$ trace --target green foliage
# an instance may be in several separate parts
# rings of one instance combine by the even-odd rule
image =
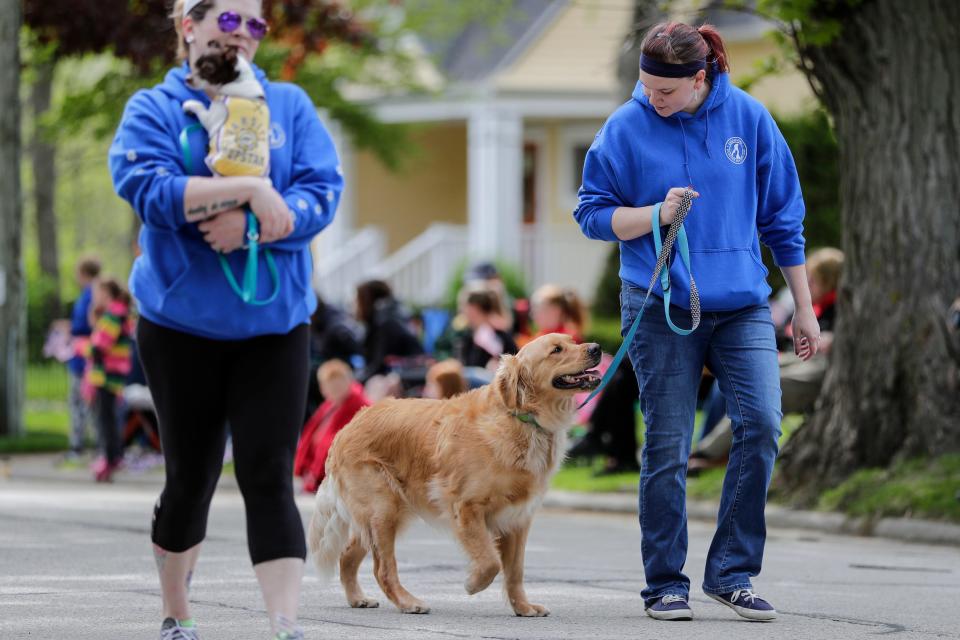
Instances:
[[[69,386],[66,365],[49,360],[42,363],[28,364],[25,381],[27,401],[38,406],[42,405],[48,406],[54,403],[66,403]]]
[[[610,249],[595,292],[592,313],[593,318],[592,322],[596,323],[600,318],[620,318],[620,295],[621,281],[619,276],[620,260],[619,243],[610,243]],[[603,343],[601,340],[594,340]]]
[[[0,437],[0,454],[19,453],[31,453],[65,451],[69,446],[68,439],[65,433],[29,430],[24,436],[16,437]],[[26,417],[28,424],[31,419],[31,412],[27,411]]]
[[[63,316],[62,312],[50,308],[49,301],[51,293],[55,291],[56,285],[53,279],[27,264],[27,357],[29,362],[35,362],[42,359],[42,348],[50,325],[53,320]]]
[[[819,502],[820,509],[844,511],[848,514],[873,518],[886,517],[917,517],[960,522],[960,455],[954,454],[932,459],[915,459],[898,463],[888,469],[866,469],[858,471],[837,487],[824,493]]]

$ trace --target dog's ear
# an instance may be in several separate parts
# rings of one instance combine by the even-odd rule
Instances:
[[[529,386],[524,366],[516,356],[510,355],[502,355],[500,365],[495,377],[495,387],[505,406],[512,410],[520,410],[524,407]]]

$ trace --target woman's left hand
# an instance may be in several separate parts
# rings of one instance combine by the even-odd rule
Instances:
[[[232,209],[221,213],[200,223],[198,227],[203,234],[206,242],[217,252],[226,254],[243,247],[247,221],[245,211],[241,209]]]
[[[811,306],[807,305],[798,309],[795,313],[792,324],[795,354],[805,361],[809,359],[819,351],[820,331],[819,324]]]

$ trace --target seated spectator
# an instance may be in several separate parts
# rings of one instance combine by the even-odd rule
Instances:
[[[453,359],[448,359],[432,365],[428,370],[423,394],[425,398],[438,399],[446,399],[467,391],[469,387],[461,363]]]
[[[424,351],[422,346],[409,324],[409,315],[394,297],[388,284],[378,280],[372,280],[360,284],[357,289],[357,317],[365,329],[363,344],[364,367],[357,375],[358,380],[365,383],[375,375],[383,375],[390,371],[389,359],[403,358],[422,355]]]
[[[315,492],[325,475],[325,464],[328,452],[337,433],[346,426],[358,411],[370,403],[364,395],[361,386],[355,381],[352,370],[344,361],[334,359],[323,363],[319,368],[317,375],[318,385],[325,400],[306,424],[299,440],[294,463],[294,475],[303,478],[303,487],[306,492]]]
[[[807,259],[807,273],[813,308],[821,330],[820,346],[818,353],[805,362],[793,353],[792,340],[784,345],[787,350],[780,353],[780,382],[782,394],[782,412],[787,413],[807,413],[813,410],[826,374],[829,354],[832,347],[836,297],[843,264],[843,253],[834,248],[822,248],[811,252]],[[732,438],[732,422],[726,414],[724,400],[716,380],[710,393],[705,418],[701,425],[699,439],[693,450],[688,468],[696,473],[699,469],[725,465]],[[790,323],[787,323],[786,337],[791,337]]]
[[[496,316],[497,302],[495,294],[489,291],[476,291],[468,294],[464,308],[464,313],[467,324],[467,331],[460,335],[455,348],[456,359],[467,367],[475,367],[495,371],[501,354],[516,354],[518,349],[511,334],[493,325]]]

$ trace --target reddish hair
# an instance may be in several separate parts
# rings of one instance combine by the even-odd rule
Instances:
[[[648,31],[641,45],[642,54],[664,63],[684,64],[706,59],[709,73],[711,64],[715,63],[719,72],[730,72],[724,42],[714,26],[705,24],[697,28],[678,22],[665,22],[656,25]]]

